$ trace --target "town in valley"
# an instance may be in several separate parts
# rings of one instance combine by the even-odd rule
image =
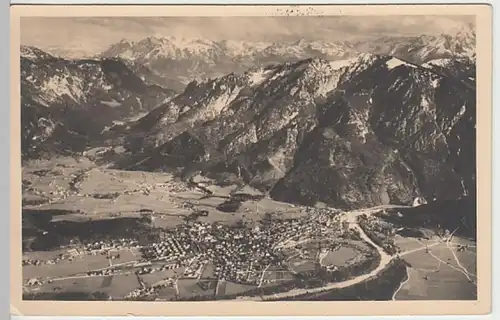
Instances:
[[[24,300],[203,301],[235,300],[276,301],[477,300],[476,215],[476,30],[474,16],[342,16],[290,16],[212,18],[148,17],[27,17],[22,19],[20,58],[22,202],[22,287]]]

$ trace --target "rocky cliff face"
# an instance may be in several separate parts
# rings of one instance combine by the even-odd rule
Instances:
[[[45,147],[54,150],[74,150],[79,144],[81,149],[90,141],[100,136],[102,132],[115,123],[148,112],[174,93],[159,86],[146,83],[119,60],[108,59],[100,60],[68,60],[57,58],[33,47],[21,47],[21,104],[22,126],[22,150],[24,156],[34,156]]]
[[[222,182],[242,182],[267,191],[273,198],[285,201],[313,204],[319,201],[338,207],[358,207],[388,203],[410,203],[416,195],[429,198],[452,199],[475,190],[475,104],[474,75],[464,79],[451,75],[472,70],[459,62],[437,69],[430,65],[419,66],[390,56],[363,54],[351,59],[332,62],[319,58],[252,69],[242,74],[232,74],[201,82],[191,82],[182,93],[131,125],[124,145],[129,149],[126,159],[116,166],[147,170],[181,170],[185,176],[199,171]]]

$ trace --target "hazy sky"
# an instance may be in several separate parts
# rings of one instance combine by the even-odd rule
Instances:
[[[474,24],[474,16],[426,16],[333,16],[313,17],[309,16],[255,17],[118,17],[103,18],[81,17],[65,18],[25,17],[21,19],[21,43],[25,45],[33,45],[49,51],[92,55],[106,50],[110,45],[123,39],[132,40],[139,40],[148,36],[171,36],[191,38],[201,38],[215,40],[278,41],[290,41],[302,39],[314,40],[318,39],[331,40],[355,39],[365,37],[385,35],[412,35],[450,33],[469,23]]]

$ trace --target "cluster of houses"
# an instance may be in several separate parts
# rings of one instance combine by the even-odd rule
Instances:
[[[358,221],[359,225],[372,240],[380,246],[388,253],[392,255],[400,251],[400,248],[395,245],[394,238],[396,230],[392,224],[385,222],[381,220],[376,217],[371,216],[362,215],[358,217]]]
[[[23,259],[22,262],[22,266],[26,266],[30,265],[34,266],[45,265],[53,265],[59,262],[67,260],[71,261],[75,257],[80,255],[80,253],[77,249],[71,248],[65,253],[63,253],[57,256],[56,258],[47,260],[27,259]]]
[[[46,192],[33,187],[29,187],[29,191],[34,195],[36,195],[46,199],[50,199],[49,202],[51,202],[63,200],[71,195],[71,192],[67,189],[56,184],[55,180],[51,180],[49,183],[50,188],[51,187],[55,189]],[[41,205],[45,202],[40,202]]]
[[[88,276],[96,276],[111,275],[115,273],[117,271],[113,269],[104,269],[102,270],[89,271],[85,274]]]
[[[171,259],[175,259],[185,257],[187,253],[187,249],[191,249],[189,245],[179,243],[178,239],[174,237],[169,237],[164,233],[161,234],[162,238],[165,239],[161,242],[152,244],[151,246],[145,247],[141,249],[142,254],[144,259],[152,260],[162,258]]]
[[[31,278],[26,281],[25,285],[30,287],[35,286],[39,286],[43,284],[43,281],[37,278]]]
[[[143,265],[136,273],[140,275],[179,268],[183,266],[187,266],[182,276],[188,278],[200,278],[207,264],[213,265],[213,271],[209,276],[222,280],[226,280],[240,283],[255,284],[267,281],[261,277],[263,271],[271,266],[284,267],[287,255],[283,243],[298,243],[320,237],[331,238],[344,229],[348,230],[350,224],[342,219],[342,215],[337,211],[330,209],[310,208],[311,212],[307,216],[293,219],[270,219],[256,224],[252,227],[245,226],[243,222],[237,226],[230,226],[217,223],[208,223],[196,221],[189,224],[181,225],[171,230],[164,230],[160,235],[160,241],[146,246],[140,246],[138,241],[126,238],[116,239],[112,241],[98,241],[84,245],[81,252],[76,249],[71,249],[63,256],[70,259],[83,253],[107,255],[109,259],[119,258],[119,255],[112,255],[109,250],[135,247],[141,250]],[[150,295],[160,288],[170,286],[173,279],[165,279],[160,285],[138,289],[130,293],[128,298],[135,298]],[[110,268],[101,270],[87,272],[87,276],[112,275],[116,270]],[[299,253],[305,260],[311,258],[307,249],[295,249],[289,252]],[[151,261],[165,260],[169,262],[159,267],[153,267]],[[24,260],[23,265],[41,263],[34,260]],[[326,243],[326,247],[332,247],[333,243]],[[333,272],[336,267],[331,265]]]
[[[183,275],[183,277],[190,278],[199,278],[201,275],[204,269],[205,264],[209,262],[207,260],[203,260],[195,259],[195,262],[187,267]]]
[[[168,264],[165,264],[159,267],[143,266],[135,273],[139,275],[150,274],[163,271],[176,269],[181,267],[183,265],[179,263],[172,263]]]
[[[43,261],[32,259],[23,259],[22,262],[22,266],[38,266],[42,264],[43,262]]]
[[[187,265],[186,260],[195,257],[199,264],[192,265],[185,273],[185,277],[197,277],[202,269],[202,265],[208,261],[214,263],[214,274],[215,278],[247,283],[269,265],[283,265],[285,257],[277,244],[287,240],[292,239],[296,241],[326,233],[338,231],[342,224],[338,212],[330,209],[314,210],[310,216],[296,219],[276,220],[249,228],[244,226],[236,227],[216,223],[212,224],[196,221],[191,224],[179,226],[173,230],[165,231],[161,236],[161,242],[142,248],[143,257],[147,260],[155,260],[159,259],[176,260],[179,264]]]
[[[457,244],[457,251],[460,252],[466,251],[470,248],[469,247],[468,245],[463,245],[459,244],[458,246]]]
[[[122,238],[121,239],[117,239],[110,241],[98,241],[90,243],[85,244],[83,249],[87,252],[92,252],[98,250],[114,249],[131,248],[139,248],[141,247],[138,242],[138,241],[132,239]]]

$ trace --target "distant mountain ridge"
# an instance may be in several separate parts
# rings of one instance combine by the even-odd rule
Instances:
[[[475,33],[473,27],[467,26],[451,34],[412,36],[386,37],[376,38],[372,40],[352,41],[301,40],[290,42],[276,42],[272,43],[260,42],[254,43],[242,41],[214,41],[202,39],[187,39],[172,37],[149,37],[142,40],[133,42],[124,40],[111,46],[100,56],[107,57],[118,57],[133,64],[137,64],[146,66],[158,75],[167,76],[170,82],[179,81],[185,84],[194,79],[200,80],[215,77],[219,77],[232,72],[243,72],[252,67],[278,63],[292,62],[314,57],[329,60],[340,60],[354,57],[361,53],[388,55],[394,56],[414,63],[421,64],[431,60],[443,58],[464,58],[475,59]]]

